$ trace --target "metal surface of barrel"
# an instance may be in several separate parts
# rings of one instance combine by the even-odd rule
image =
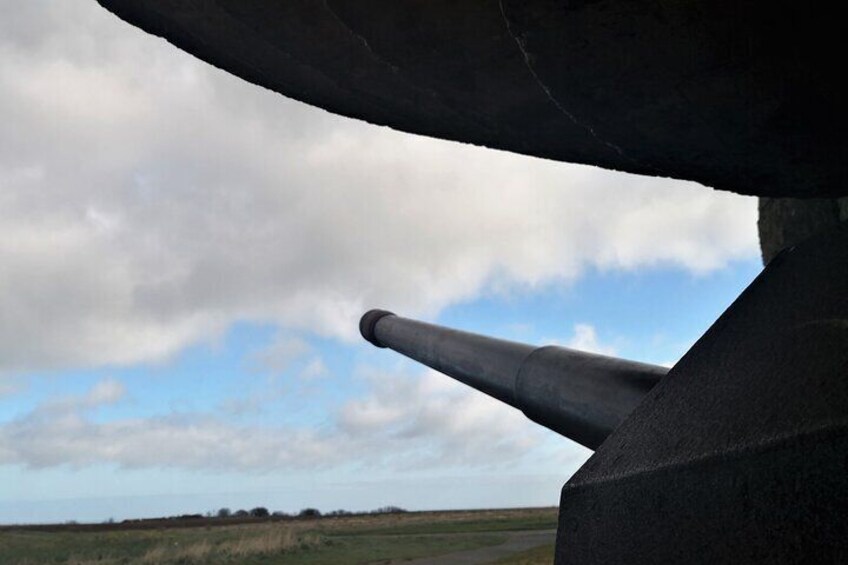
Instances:
[[[596,449],[667,372],[667,368],[553,346],[538,347],[484,336],[399,317],[384,310],[371,310],[361,318],[360,331],[366,340],[379,347],[388,347],[521,410],[532,420],[591,449]]]

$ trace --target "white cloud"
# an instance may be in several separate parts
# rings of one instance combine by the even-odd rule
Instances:
[[[318,379],[327,375],[328,374],[328,370],[322,359],[319,357],[314,357],[306,364],[299,374],[300,378],[307,381]]]
[[[108,463],[127,468],[167,467],[188,469],[261,472],[272,470],[318,469],[342,465],[376,466],[384,468],[475,468],[510,467],[522,462],[551,435],[513,409],[430,370],[419,376],[374,374],[368,379],[373,389],[363,397],[347,402],[328,425],[308,428],[236,424],[209,413],[171,414],[142,418],[125,418],[103,421],[92,417],[93,409],[122,401],[126,390],[114,380],[103,380],[82,396],[50,400],[19,418],[0,424],[0,464],[16,464],[39,468],[68,465],[76,468]]]
[[[279,334],[275,338],[268,346],[255,353],[252,360],[255,368],[259,370],[274,373],[281,373],[290,367],[293,362],[310,353],[313,349],[306,341],[299,337]]]
[[[198,340],[213,339],[236,320],[251,320],[348,339],[356,338],[356,319],[367,307],[384,306],[412,316],[432,315],[445,306],[474,297],[488,287],[508,288],[574,279],[586,268],[633,269],[662,264],[701,273],[756,253],[755,201],[672,180],[641,178],[418,137],[335,117],[247,84],[125,24],[87,0],[0,2],[5,16],[0,27],[0,223],[0,369],[24,370],[162,360]]]
[[[114,404],[125,398],[126,392],[125,387],[119,380],[109,378],[99,381],[88,393],[84,399],[84,403],[88,406],[93,407]]]
[[[0,372],[0,399],[13,396],[24,390],[26,386],[22,379]]]
[[[578,323],[573,325],[573,333],[571,337],[565,340],[557,338],[546,338],[541,340],[541,344],[560,346],[581,351],[611,356],[617,356],[617,350],[615,346],[601,341],[598,337],[596,328],[593,325],[585,323]]]
[[[37,421],[41,422],[57,420],[63,422],[75,419],[77,414],[86,413],[99,408],[120,403],[126,396],[126,389],[121,382],[113,378],[105,378],[96,383],[92,388],[83,395],[66,396],[51,399],[38,406],[30,415]]]
[[[75,413],[49,419],[31,416],[3,425],[0,429],[0,462],[8,464],[23,464],[33,469],[61,465],[80,467],[106,463],[128,468],[164,467],[205,470],[258,470],[320,467],[337,461],[341,454],[339,441],[307,430],[276,430],[234,425],[209,416],[190,415],[140,419],[101,423]]]
[[[616,350],[613,346],[602,344],[598,339],[594,326],[587,324],[575,324],[574,329],[574,335],[565,345],[570,348],[582,351],[612,356],[616,355]]]
[[[144,418],[124,418],[105,422],[92,418],[92,411],[100,406],[118,403],[126,395],[123,386],[109,378],[98,383],[83,396],[52,399],[38,406],[29,413],[0,425],[0,464],[21,464],[35,469],[63,465],[82,467],[105,463],[128,468],[162,467],[216,470],[261,470],[287,468],[304,468],[331,464],[338,461],[345,453],[339,440],[312,430],[266,428],[233,424],[210,414],[169,414]]]
[[[366,397],[348,402],[339,413],[338,428],[347,434],[368,437],[409,466],[437,463],[441,466],[450,464],[479,465],[483,462],[488,465],[514,462],[541,444],[550,433],[528,420],[521,412],[432,370],[428,371],[417,377],[382,374],[373,374],[370,379],[372,390]]]

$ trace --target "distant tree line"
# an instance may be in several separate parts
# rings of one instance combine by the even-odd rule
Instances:
[[[397,506],[384,506],[368,512],[353,512],[342,509],[334,510],[324,514],[317,508],[305,508],[294,514],[290,514],[282,511],[276,511],[270,512],[266,507],[256,507],[250,510],[241,509],[234,511],[227,507],[222,507],[214,513],[207,514],[208,517],[214,517],[223,519],[230,518],[309,518],[334,517],[369,514],[373,515],[380,514],[394,514],[408,512],[404,509]],[[186,518],[203,517],[199,515],[186,515],[180,516],[177,518]]]
[[[319,509],[310,507],[302,509],[296,513],[289,513],[281,511],[270,512],[266,507],[256,507],[250,510],[241,509],[234,511],[227,507],[223,507],[215,511],[210,511],[205,514],[185,514],[156,518],[132,519],[123,519],[122,524],[133,524],[154,523],[164,521],[185,521],[217,519],[237,519],[241,520],[250,519],[267,520],[332,518],[350,516],[393,514],[404,513],[408,511],[398,506],[384,506],[370,511],[354,512],[342,509],[337,509],[323,514]],[[109,518],[102,524],[115,524],[115,519]],[[68,521],[67,525],[76,525],[75,521]]]

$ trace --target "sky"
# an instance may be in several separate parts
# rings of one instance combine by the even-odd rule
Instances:
[[[761,270],[756,237],[756,200],[681,181],[630,175],[411,135],[329,114],[242,81],[124,23],[90,0],[0,0],[0,318],[0,523],[116,520],[262,506],[291,513],[303,508],[366,510],[388,505],[424,509],[557,505],[560,487],[592,452],[525,419],[521,413],[392,353],[372,347],[358,336],[358,318],[370,307],[521,342],[558,345],[672,366]]]

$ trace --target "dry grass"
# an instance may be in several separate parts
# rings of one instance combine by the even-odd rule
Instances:
[[[443,511],[412,512],[393,514],[369,515],[368,514],[325,518],[300,522],[299,526],[314,529],[331,531],[340,529],[344,530],[373,529],[391,528],[401,526],[416,525],[437,523],[444,524],[461,524],[473,522],[502,520],[509,521],[549,516],[555,521],[558,511],[557,506],[548,508],[533,508]]]
[[[76,556],[70,556],[66,561],[62,561],[63,564],[68,565],[110,565],[114,562],[110,560],[93,560]],[[38,562],[24,561],[19,561],[14,565],[36,565]]]
[[[39,565],[45,563],[84,565],[125,565],[131,563],[161,563],[165,565],[208,563],[221,565],[243,562],[278,562],[282,560],[300,565],[335,565],[339,563],[367,563],[418,558],[503,543],[502,532],[547,529],[556,527],[556,508],[437,512],[412,512],[403,514],[342,516],[308,520],[296,519],[238,522],[233,523],[225,520],[193,521],[164,520],[141,523],[97,525],[88,529],[63,526],[0,529],[0,565]]]
[[[67,565],[116,565],[120,563],[120,560],[109,556],[105,556],[94,559],[86,557],[72,556],[64,563]]]
[[[275,554],[296,549],[300,549],[317,546],[321,543],[318,536],[310,534],[299,534],[293,528],[272,527],[259,535],[242,537],[237,540],[223,543],[218,549],[225,554],[235,557],[240,557]]]
[[[141,561],[143,563],[162,563],[168,556],[169,548],[163,545],[159,545],[150,549],[142,556]]]
[[[160,544],[149,549],[141,558],[141,562],[147,564],[170,563],[205,563],[213,559],[241,559],[264,555],[273,555],[297,549],[304,549],[319,546],[322,540],[316,535],[299,533],[295,528],[271,524],[265,527],[248,529],[236,539],[223,541],[214,545],[205,539],[186,546]]]

